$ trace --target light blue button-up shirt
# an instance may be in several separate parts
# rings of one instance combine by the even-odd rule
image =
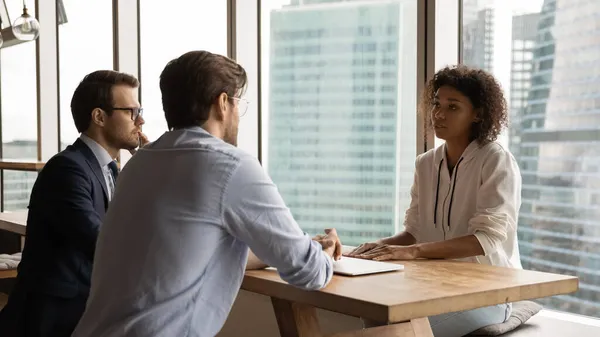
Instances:
[[[256,159],[197,127],[167,132],[155,142],[147,145],[136,153],[120,173],[118,186],[100,231],[96,249],[90,295],[85,312],[74,333],[74,337],[149,336],[157,337],[214,336],[222,327],[241,285],[249,247],[261,260],[277,269],[283,279],[296,286],[307,289],[321,289],[332,278],[332,262],[320,245],[301,230],[269,177]]]

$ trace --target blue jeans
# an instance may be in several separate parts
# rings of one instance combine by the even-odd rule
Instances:
[[[434,337],[462,337],[480,328],[493,324],[503,323],[509,318],[512,310],[512,305],[508,304],[497,305],[470,310],[443,314],[429,317],[429,321],[433,332]]]

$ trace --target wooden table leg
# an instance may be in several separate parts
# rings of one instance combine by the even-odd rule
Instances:
[[[417,337],[434,337],[431,327],[430,323],[427,317],[423,318],[413,319],[410,321],[414,331],[414,335]]]
[[[271,298],[272,303],[279,329],[281,337],[322,337],[315,307],[310,306],[279,299],[275,298]]]
[[[316,308],[306,305],[275,298],[271,298],[272,305],[274,310],[281,337],[322,337],[319,322],[316,313]],[[434,337],[427,317],[423,318],[413,319],[408,322],[377,326],[373,323],[367,325],[371,326],[361,330],[337,333],[327,337]]]

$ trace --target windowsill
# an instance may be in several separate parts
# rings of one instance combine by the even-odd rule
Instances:
[[[34,171],[32,172],[39,171],[44,167],[45,163],[40,161],[34,160],[12,159],[6,158],[2,158],[4,159],[0,159],[0,169],[5,170]]]
[[[592,317],[552,310],[542,309],[538,315],[546,318],[558,320],[565,321],[578,324],[586,325],[600,328],[600,319]]]

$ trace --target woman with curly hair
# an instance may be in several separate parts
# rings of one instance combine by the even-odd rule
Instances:
[[[482,70],[461,65],[440,70],[427,85],[420,104],[421,111],[426,114],[428,123],[438,137],[446,143],[417,157],[414,182],[411,191],[411,203],[405,215],[404,231],[393,236],[361,245],[351,252],[347,256],[376,260],[455,259],[503,267],[521,268],[517,239],[517,221],[521,200],[521,178],[518,166],[513,156],[495,141],[507,123],[507,105],[500,86],[493,76]],[[511,304],[504,304],[472,310],[430,317],[431,326],[435,337],[462,336],[488,325],[503,322],[510,316]]]

